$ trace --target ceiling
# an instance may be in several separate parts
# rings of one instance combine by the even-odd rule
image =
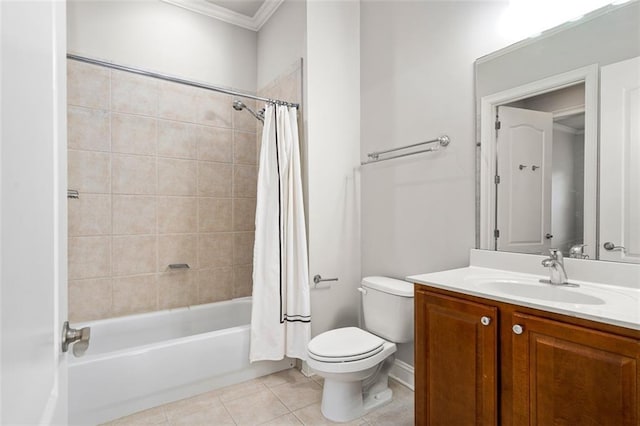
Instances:
[[[271,16],[284,0],[161,0],[162,1],[204,15],[250,30],[258,31]]]
[[[232,11],[246,16],[251,18],[255,16],[256,12],[262,7],[266,0],[205,0],[209,3],[228,9]]]

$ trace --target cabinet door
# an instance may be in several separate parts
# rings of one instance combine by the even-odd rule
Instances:
[[[639,399],[638,386],[640,375],[640,341],[524,314],[514,313],[513,324],[522,327],[512,333],[513,357],[513,384],[514,390],[513,411],[514,425],[592,425],[637,426],[639,419]]]
[[[497,425],[497,388],[496,381],[497,359],[497,308],[427,292],[417,289],[415,296],[415,356],[415,374],[416,378],[415,397],[416,425]]]

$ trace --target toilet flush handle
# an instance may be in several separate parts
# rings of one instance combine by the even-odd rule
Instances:
[[[368,294],[367,293],[367,290],[365,288],[359,287],[356,289],[364,295]]]

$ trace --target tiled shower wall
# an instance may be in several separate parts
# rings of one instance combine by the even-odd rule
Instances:
[[[71,321],[85,321],[223,300],[251,295],[257,165],[256,132],[258,122],[249,113],[234,111],[231,96],[68,60],[68,165],[69,189],[79,191],[79,199],[69,199],[69,316]],[[191,269],[170,271],[168,264],[188,263]],[[252,108],[256,104],[243,99]]]

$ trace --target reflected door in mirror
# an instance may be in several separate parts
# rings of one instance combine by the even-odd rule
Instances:
[[[551,175],[553,120],[553,114],[545,112],[502,106],[498,108],[497,155],[497,170],[499,178],[496,179],[497,215],[496,249],[501,250],[528,253],[546,253],[550,247],[551,231]]]
[[[640,56],[603,67],[601,68],[601,98],[600,207],[600,259],[605,260],[640,263]]]

